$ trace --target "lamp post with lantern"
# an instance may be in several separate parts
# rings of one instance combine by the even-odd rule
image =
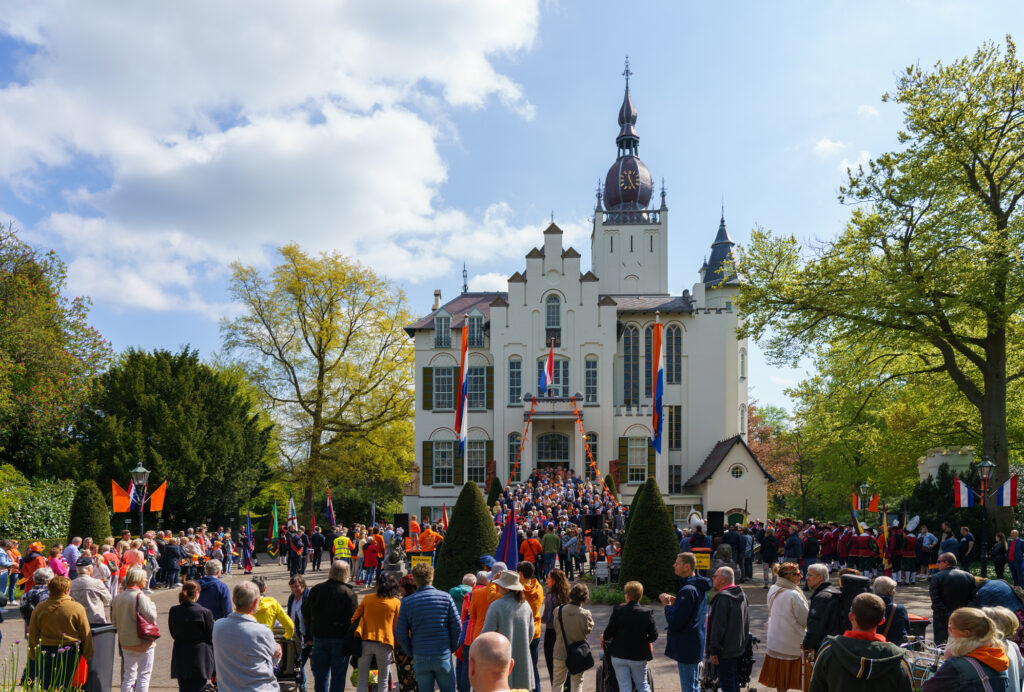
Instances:
[[[870,497],[871,487],[866,481],[859,486],[859,490],[861,502],[861,509],[863,509],[865,521],[867,520],[868,504],[868,500]]]
[[[137,467],[130,471],[130,475],[134,488],[139,508],[139,534],[140,539],[144,536],[143,516],[145,501],[148,499],[145,494],[147,489],[150,471],[144,468],[140,463]]]
[[[987,501],[989,481],[996,466],[987,456],[983,456],[981,461],[976,466],[980,478],[981,486],[981,491],[980,495],[982,510],[981,539],[980,544],[981,566],[981,573],[982,577],[986,577],[987,571],[986,529],[987,527]]]

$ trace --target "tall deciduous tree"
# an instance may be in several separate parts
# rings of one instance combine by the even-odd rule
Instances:
[[[406,481],[412,441],[410,420],[413,412],[413,347],[401,328],[411,320],[403,293],[392,283],[375,275],[370,269],[336,252],[312,257],[293,244],[280,249],[282,261],[268,276],[238,262],[233,267],[231,294],[244,308],[243,314],[221,324],[226,347],[241,358],[277,413],[285,474],[303,488],[303,512],[308,515],[315,492],[328,476],[339,476],[338,466],[359,459],[359,473],[376,476],[387,467],[392,474],[392,486]]]
[[[68,298],[63,295],[66,284],[66,265],[52,252],[42,253],[22,242],[11,228],[0,225],[0,462],[8,462],[27,475],[61,472],[49,464],[54,449],[64,442],[67,431],[79,407],[94,388],[97,376],[110,361],[111,351],[108,343],[87,322],[89,302],[85,297]]]
[[[740,263],[747,281],[736,302],[747,317],[742,333],[759,337],[775,360],[792,362],[820,345],[838,342],[860,345],[881,356],[873,364],[881,381],[906,380],[941,372],[979,412],[983,452],[997,464],[996,482],[1007,479],[1009,468],[1006,420],[1007,385],[1024,376],[1022,355],[1008,352],[1007,344],[1019,341],[1024,300],[1024,263],[1020,257],[1024,235],[1019,206],[1024,195],[1024,66],[1017,60],[1014,45],[1008,38],[1004,51],[989,43],[970,57],[928,71],[912,66],[899,78],[895,93],[883,97],[904,107],[904,130],[898,135],[905,149],[885,154],[850,173],[839,199],[858,206],[840,237],[816,246],[807,258],[796,239],[756,229]],[[1002,525],[1010,521],[1009,509],[999,518]]]

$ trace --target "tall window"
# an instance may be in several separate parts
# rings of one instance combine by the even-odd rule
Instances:
[[[468,392],[467,396],[469,409],[485,409],[486,405],[486,368],[477,366],[468,368]]]
[[[682,466],[677,464],[670,464],[668,468],[668,490],[669,494],[678,494],[682,493]]]
[[[433,369],[433,394],[434,398],[433,405],[433,410],[450,410],[454,409],[454,368],[450,367],[438,367]]]
[[[681,426],[682,406],[676,405],[666,407],[668,410],[667,424],[668,422],[668,438],[670,450],[680,450],[682,439]]]
[[[435,348],[451,348],[450,316],[442,315],[437,315],[434,319],[434,334]]]
[[[739,374],[740,380],[746,380],[747,362],[747,355],[745,349],[740,349]]]
[[[624,357],[623,380],[623,402],[626,406],[635,407],[639,405],[639,333],[637,327],[627,327],[623,333],[623,351]]]
[[[486,448],[486,441],[482,440],[468,440],[466,448],[466,467],[467,481],[483,484],[486,478],[485,464]]]
[[[747,432],[747,409],[746,405],[741,404],[739,408],[739,433],[744,436]]]
[[[628,464],[627,483],[643,483],[647,477],[647,453],[648,442],[647,438],[639,437],[641,438],[631,437],[628,441]]]
[[[468,328],[467,332],[468,340],[468,346],[471,348],[482,348],[484,345],[483,322],[483,317],[478,315],[468,317]]]
[[[644,390],[646,398],[652,398],[652,363],[653,341],[653,328],[649,326],[645,329],[644,336]]]
[[[569,453],[569,439],[568,435],[557,433],[547,433],[538,437],[536,441],[536,458],[538,464],[545,464],[555,462],[568,465],[570,460]]]
[[[433,448],[433,472],[434,476],[433,481],[434,485],[452,485],[454,481],[453,470],[454,451],[455,441],[435,441],[432,446]]]
[[[584,399],[585,404],[598,404],[598,360],[594,358],[588,358],[585,362],[585,376]]]
[[[595,432],[586,433],[586,441],[592,458],[595,465],[599,463],[598,436]],[[584,457],[584,462],[586,470],[586,478],[592,480],[598,476],[590,463],[591,459],[587,457],[585,452]]]
[[[508,403],[511,405],[522,405],[522,363],[520,359],[516,358],[508,360]]]
[[[556,347],[560,346],[561,324],[561,304],[558,295],[549,295],[545,302],[546,346],[550,346],[553,343]]]
[[[520,478],[520,469],[516,467],[516,462],[519,457],[519,451],[521,443],[521,435],[517,432],[513,432],[508,435],[508,458],[509,482],[518,482]]]
[[[566,397],[570,396],[569,379],[569,359],[562,358],[554,360],[554,383],[547,389],[546,396],[553,397]],[[542,381],[547,359],[543,358],[537,362],[537,369],[538,385]]]
[[[671,326],[666,331],[665,345],[666,349],[666,376],[667,384],[679,384],[681,380],[681,328],[678,326]]]

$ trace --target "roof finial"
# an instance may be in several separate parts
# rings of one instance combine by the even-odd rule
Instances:
[[[722,193],[721,204],[721,222],[725,223],[724,222],[724,192]]]
[[[629,78],[632,74],[629,65],[629,60],[628,55],[626,55],[624,63],[625,66],[622,74],[625,78],[626,82],[626,86],[628,90],[628,87]]]
[[[462,290],[463,294],[468,292],[468,273],[466,268],[466,264],[464,262],[462,273],[463,283]]]
[[[662,177],[661,182],[661,187],[660,191],[661,199],[661,209],[666,209],[666,191],[664,177]]]
[[[552,224],[554,224],[554,213],[552,208],[550,215],[550,219]]]

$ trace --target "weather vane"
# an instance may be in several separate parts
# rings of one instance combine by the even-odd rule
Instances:
[[[626,80],[626,85],[628,86],[629,77],[633,74],[632,73],[629,67],[629,59],[627,54],[625,60],[625,66],[624,70],[622,74]]]

